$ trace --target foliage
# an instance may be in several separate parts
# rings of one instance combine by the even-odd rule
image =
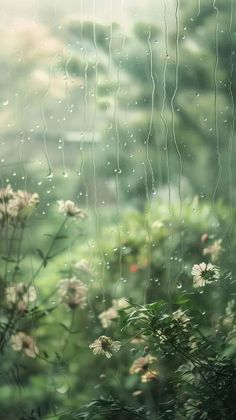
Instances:
[[[192,418],[234,418],[235,366],[235,311],[233,274],[227,269],[233,262],[235,231],[227,231],[228,208],[219,203],[214,210],[206,203],[185,201],[180,220],[176,205],[170,208],[165,204],[153,201],[147,212],[128,211],[119,224],[108,226],[102,230],[90,264],[88,257],[88,248],[78,230],[76,237],[83,241],[77,246],[72,235],[77,223],[86,216],[72,201],[59,200],[59,211],[67,215],[56,232],[45,235],[50,244],[41,250],[36,243],[33,254],[24,239],[38,201],[38,195],[19,192],[8,187],[2,190],[2,235],[7,239],[1,252],[3,257],[1,319],[1,347],[2,367],[1,372],[3,413],[8,413],[8,418],[36,419],[49,417],[65,419],[69,418],[143,418],[147,419]],[[17,380],[20,399],[16,396],[14,408],[10,407],[11,380]],[[30,274],[27,261],[33,255],[38,267]],[[70,265],[66,263],[68,245],[60,246],[71,241]],[[206,279],[200,282],[192,280],[191,269],[195,263],[193,275]],[[89,308],[85,312],[87,298]],[[232,240],[227,245],[225,238]]]

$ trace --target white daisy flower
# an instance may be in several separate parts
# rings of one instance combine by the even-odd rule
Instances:
[[[92,349],[94,354],[104,354],[107,358],[111,358],[114,351],[116,352],[119,351],[119,350],[121,346],[121,342],[119,341],[113,341],[110,337],[104,336],[100,336],[99,338],[95,340],[92,344],[89,345],[89,348]]]
[[[203,262],[202,263],[193,265],[191,272],[193,276],[193,286],[196,287],[203,287],[207,284],[214,282],[212,281],[217,281],[219,278],[219,268],[214,265],[210,263],[206,264],[207,263]]]

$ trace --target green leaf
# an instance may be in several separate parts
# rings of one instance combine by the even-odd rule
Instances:
[[[48,257],[44,256],[44,255],[43,251],[40,249],[36,249],[37,252],[41,259],[42,259],[43,265],[45,267],[47,266],[48,260],[52,257],[46,256]]]
[[[12,258],[6,257],[4,256],[0,257],[5,261],[15,263],[19,262],[18,261]]]
[[[66,239],[69,237],[66,235],[56,235],[48,234],[44,234],[44,236],[47,236],[54,239],[55,240],[59,240]]]

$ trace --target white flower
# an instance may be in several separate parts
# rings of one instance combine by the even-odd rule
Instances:
[[[116,352],[120,350],[121,344],[119,341],[113,341],[110,337],[104,336],[100,336],[99,338],[95,340],[92,344],[89,345],[89,348],[92,349],[94,354],[104,354],[107,358],[111,358],[113,352],[115,351]]]
[[[7,287],[5,293],[6,293],[6,297],[7,303],[15,305],[16,303],[17,305],[18,310],[22,311],[26,310],[29,303],[35,302],[37,298],[37,294],[36,290],[34,286],[29,286],[23,282]]]
[[[87,260],[85,259],[81,259],[81,260],[74,264],[74,268],[79,271],[81,271],[85,273],[90,274],[92,273],[92,271]]]
[[[14,206],[12,206],[12,201],[14,200],[10,200],[9,202],[0,203],[0,220],[4,221],[4,222],[8,219],[14,219],[17,217],[18,213],[18,209]]]
[[[85,285],[79,280],[75,277],[73,277],[69,279],[64,279],[60,281],[58,290],[59,294],[61,297],[62,302],[66,303],[70,308],[75,308],[73,307],[79,306],[82,308],[86,307],[87,301],[87,286]]]
[[[146,372],[149,368],[150,365],[157,362],[157,358],[149,354],[148,355],[141,357],[135,360],[130,368],[129,373],[131,374],[142,373]]]
[[[202,287],[211,282],[216,281],[219,279],[219,268],[214,265],[210,263],[206,264],[207,263],[203,262],[199,264],[195,264],[192,268],[193,282],[193,286],[196,287]]]
[[[13,214],[9,206],[9,203],[11,203],[14,193],[11,186],[9,185],[6,186],[8,187],[2,188],[0,190],[0,220],[4,221],[8,218],[16,217],[17,215],[17,210],[14,210]]]
[[[23,219],[28,217],[32,215],[33,212],[39,203],[39,197],[37,193],[32,194],[25,191],[18,190],[14,195],[12,199],[10,200],[9,201],[6,210],[6,212],[9,217],[14,219],[14,218],[18,217],[19,219]]]
[[[6,219],[16,219],[18,215],[18,207],[16,201],[12,199],[8,203],[3,209],[1,207],[1,211],[4,215]]]
[[[129,304],[125,298],[121,298],[117,299],[113,299],[112,302],[112,306],[116,309],[118,309],[116,310],[127,308],[125,307],[129,306]]]
[[[203,249],[203,255],[207,255],[208,253],[211,257],[211,261],[213,262],[216,262],[218,259],[220,255],[223,251],[223,249],[221,245],[222,243],[222,239],[221,239],[214,241],[213,244],[212,244],[207,247]]]
[[[12,335],[10,340],[12,348],[16,351],[20,351],[22,350],[28,357],[35,358],[39,352],[38,347],[37,347],[33,338],[27,335],[23,332],[19,332],[18,334]]]
[[[112,319],[116,319],[118,317],[118,313],[115,308],[111,307],[109,309],[101,313],[98,317],[100,320],[103,328],[107,328],[111,325],[111,321]]]
[[[118,312],[119,309],[122,309],[128,306],[128,303],[125,298],[122,298],[118,299],[113,299],[112,302],[112,306],[105,311],[104,311],[98,316],[100,320],[103,327],[104,328],[108,328],[111,324],[112,319],[114,319],[118,318],[119,315]]]
[[[66,215],[70,217],[75,217],[80,219],[84,219],[86,218],[86,214],[84,213],[82,209],[78,208],[75,204],[75,203],[70,200],[65,200],[67,201],[62,200],[58,200],[58,212]]]

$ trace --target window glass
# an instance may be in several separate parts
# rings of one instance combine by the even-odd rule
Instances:
[[[49,419],[65,420],[200,419],[236,419],[235,396],[236,387],[235,282],[235,184],[236,180],[235,159],[235,56],[236,36],[235,5],[233,0],[66,0],[9,0],[0,2],[0,87],[0,345],[1,367],[0,418],[12,420]]]

